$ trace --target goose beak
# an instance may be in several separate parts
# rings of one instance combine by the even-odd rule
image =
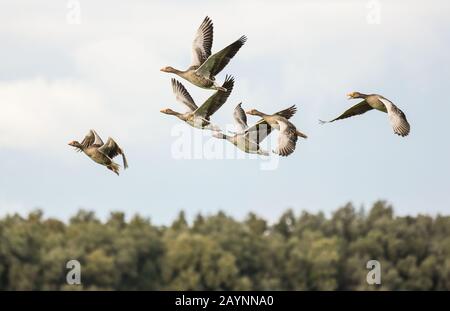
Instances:
[[[345,96],[347,96],[347,99],[352,99],[353,98],[352,93],[349,93]]]

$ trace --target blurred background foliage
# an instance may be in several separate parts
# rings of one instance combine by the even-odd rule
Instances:
[[[290,210],[286,211],[275,224],[270,224],[253,213],[243,221],[237,221],[222,212],[206,217],[199,214],[190,225],[182,211],[170,226],[155,226],[147,219],[136,215],[127,222],[122,212],[113,212],[105,223],[98,220],[93,212],[81,210],[67,223],[54,219],[46,219],[39,209],[24,218],[18,215],[9,215],[0,220],[0,289],[5,290],[450,290],[450,217],[442,216],[431,217],[422,215],[399,217],[394,215],[393,208],[385,202],[379,201],[368,211],[357,209],[350,203],[336,211],[328,218],[323,213],[313,214],[305,212],[297,216]],[[76,258],[81,264],[81,285],[66,285],[66,262]],[[373,258],[381,263],[381,285],[367,285],[366,280],[367,270],[366,263]]]

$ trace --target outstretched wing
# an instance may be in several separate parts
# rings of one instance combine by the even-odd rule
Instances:
[[[128,168],[128,164],[126,158],[126,157],[123,151],[115,141],[110,137],[109,137],[106,143],[101,147],[97,150],[99,151],[105,155],[112,159],[120,154],[121,155],[122,155],[123,164],[125,169]]]
[[[224,69],[224,68],[236,54],[239,50],[244,44],[248,38],[246,36],[242,36],[242,37],[220,51],[214,54],[207,59],[196,71],[196,73],[209,79],[215,77],[218,73]]]
[[[94,145],[97,146],[101,146],[104,144],[102,140],[95,130],[91,129],[85,137],[81,143],[81,145],[85,148],[87,148]]]
[[[198,108],[191,96],[182,83],[177,80],[172,78],[171,80],[173,91],[175,95],[177,100],[187,106],[190,111],[194,111]]]
[[[297,107],[294,105],[288,108],[283,110],[276,113],[275,114],[283,117],[287,119],[290,119],[297,111]]]
[[[236,107],[234,111],[233,116],[239,132],[243,132],[248,128],[247,121],[247,117],[244,110],[241,108],[242,103],[239,103]]]
[[[328,121],[322,121],[320,120],[321,123],[326,123],[333,122],[337,120],[343,119],[362,114],[368,111],[373,109],[365,100],[346,110],[346,111],[336,118],[332,120]]]
[[[390,123],[394,131],[394,133],[403,137],[408,135],[410,131],[410,125],[407,120],[406,115],[395,105],[390,101],[384,98],[380,97],[378,99],[384,104],[388,112],[388,116],[390,121]]]
[[[194,40],[192,46],[192,62],[191,67],[198,67],[203,64],[208,57],[210,57],[213,40],[213,24],[210,18],[207,15],[198,29]]]
[[[222,91],[217,91],[205,101],[205,103],[198,108],[194,113],[197,116],[203,117],[203,118],[207,119],[217,111],[226,101],[231,93],[233,89],[234,83],[234,78],[231,76],[227,76],[222,86],[228,90],[226,92]]]

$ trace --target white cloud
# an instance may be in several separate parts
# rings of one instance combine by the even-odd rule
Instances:
[[[0,115],[0,146],[12,148],[29,149],[35,149],[50,148],[63,142],[67,142],[70,137],[79,132],[81,128],[89,127],[98,122],[95,117],[105,110],[102,98],[96,91],[74,80],[65,80],[49,81],[44,78],[37,78],[24,81],[0,82],[0,96],[2,103],[2,111]]]

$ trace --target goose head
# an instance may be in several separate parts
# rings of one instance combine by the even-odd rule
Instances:
[[[347,94],[348,99],[350,99],[363,98],[363,94],[362,94],[358,92],[352,92]]]
[[[160,112],[165,114],[172,115],[177,115],[178,113],[169,108],[164,109],[160,110]]]
[[[264,114],[261,112],[255,109],[251,109],[249,110],[248,110],[244,113],[251,115],[259,116],[263,116]]]
[[[68,143],[68,145],[73,147],[75,148],[79,151],[80,151],[84,148],[83,147],[78,141],[72,141]]]
[[[72,141],[67,144],[73,147],[79,147],[82,145],[77,141]]]
[[[170,66],[167,66],[162,68],[161,67],[160,71],[170,73],[174,73],[178,71],[174,68]]]

